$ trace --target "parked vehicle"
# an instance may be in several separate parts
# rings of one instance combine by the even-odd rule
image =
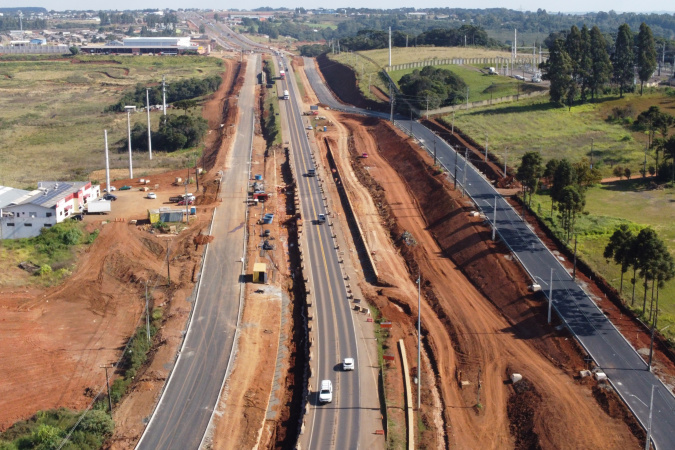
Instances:
[[[157,197],[155,193],[151,192],[150,191],[147,195],[147,198],[150,199],[156,199]]]
[[[191,205],[193,204],[193,200],[192,199],[186,200],[184,199],[180,201],[176,204],[179,206]]]
[[[90,214],[96,213],[101,214],[106,214],[111,211],[111,201],[103,200],[98,200],[91,201],[87,205],[87,213]]]
[[[101,198],[104,200],[111,201],[115,201],[117,200],[117,196],[113,195],[114,194],[107,193]]]
[[[194,195],[190,193],[186,194],[182,194],[178,196],[174,196],[169,198],[169,201],[172,202],[179,202],[183,201],[186,197],[192,201],[196,200],[195,199]]]
[[[328,403],[332,402],[332,382],[329,380],[323,380],[320,385],[319,400],[320,403]]]
[[[120,191],[125,190],[131,190],[132,188],[132,187],[128,185],[125,185],[120,188]]]

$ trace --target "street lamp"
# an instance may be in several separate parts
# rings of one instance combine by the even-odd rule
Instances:
[[[131,179],[133,178],[132,157],[131,133],[130,128],[130,113],[132,109],[135,109],[135,106],[125,106],[125,110],[127,111],[128,133],[128,141],[129,163],[129,178]]]

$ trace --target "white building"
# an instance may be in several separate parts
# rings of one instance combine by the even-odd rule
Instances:
[[[123,43],[124,47],[133,47],[137,48],[144,47],[191,47],[190,37],[130,37],[128,38],[124,38]]]
[[[91,182],[38,182],[38,189],[31,192],[8,188],[0,187],[0,239],[12,239],[33,237],[38,236],[42,227],[50,227],[76,214],[80,213],[88,201],[100,196],[100,185],[91,185]]]

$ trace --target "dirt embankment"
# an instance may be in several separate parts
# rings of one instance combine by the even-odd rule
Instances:
[[[385,112],[389,110],[388,105],[365,98],[358,89],[357,80],[354,73],[350,68],[335,61],[330,60],[325,53],[316,58],[319,68],[325,80],[330,88],[342,102],[362,108]]]
[[[623,421],[607,416],[593,398],[589,388],[573,381],[572,375],[585,366],[569,335],[547,326],[541,301],[527,293],[527,278],[520,268],[510,260],[506,249],[491,242],[488,227],[468,217],[468,207],[432,167],[432,161],[403,135],[374,119],[352,118],[346,124],[355,137],[354,159],[364,151],[373,155],[353,164],[367,167],[361,173],[373,178],[376,202],[395,242],[413,274],[420,270],[423,281],[423,336],[437,374],[444,407],[443,414],[449,445],[499,447],[526,447],[536,442],[543,447],[555,447],[564,441],[569,447],[586,446],[605,448],[639,444]],[[374,300],[378,305],[397,304],[398,314],[389,306],[393,319],[407,325],[410,334],[417,308],[416,299],[397,291],[397,280],[389,279],[392,288],[379,289]],[[520,372],[531,384],[537,394],[513,399],[518,393],[503,380],[511,372]],[[518,411],[523,411],[533,420],[520,420]]]

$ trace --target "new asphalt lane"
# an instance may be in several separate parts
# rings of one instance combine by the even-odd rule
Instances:
[[[241,311],[243,263],[244,251],[246,206],[249,175],[249,165],[254,123],[254,85],[258,55],[250,58],[239,99],[240,118],[234,144],[226,162],[226,169],[222,177],[220,197],[223,204],[216,209],[212,227],[213,242],[208,246],[200,285],[191,316],[189,328],[179,355],[158,405],[138,445],[137,449],[197,449],[202,441],[218,399],[225,378],[227,374],[238,321]]]
[[[311,350],[311,371],[309,402],[305,434],[309,436],[306,444],[312,449],[345,448],[354,449],[358,447],[360,412],[360,385],[357,373],[341,371],[341,360],[346,357],[357,357],[357,341],[343,274],[341,269],[331,224],[332,220],[325,206],[318,177],[306,177],[309,168],[314,168],[311,151],[299,105],[297,89],[291,75],[283,83],[283,89],[289,90],[290,100],[280,101],[288,119],[290,131],[290,154],[296,170],[297,182],[306,248],[302,248],[305,263],[310,265],[311,289],[309,299],[312,318],[310,322],[315,338]],[[331,380],[333,385],[333,403],[318,404],[318,391],[320,381],[325,379]],[[316,221],[318,214],[325,214],[330,217],[326,223],[320,224]]]
[[[675,449],[675,398],[670,390],[652,373],[647,370],[647,365],[643,359],[605,316],[593,301],[575,282],[556,257],[543,244],[534,233],[506,201],[480,173],[470,163],[466,164],[462,155],[464,149],[456,149],[459,153],[443,140],[435,136],[433,132],[418,122],[397,118],[396,126],[414,136],[429,152],[435,148],[438,159],[451,175],[457,172],[457,179],[460,186],[465,182],[466,193],[493,224],[496,200],[496,225],[499,236],[508,245],[530,275],[534,283],[540,284],[546,295],[552,294],[553,306],[568,327],[597,364],[607,375],[611,383],[645,428],[650,428],[650,403],[653,386],[654,392],[651,426],[653,443],[657,449]],[[360,109],[339,103],[322,81],[316,69],[314,60],[305,57],[305,68],[309,80],[320,101],[332,108],[358,114],[373,116],[388,119],[387,114]]]

